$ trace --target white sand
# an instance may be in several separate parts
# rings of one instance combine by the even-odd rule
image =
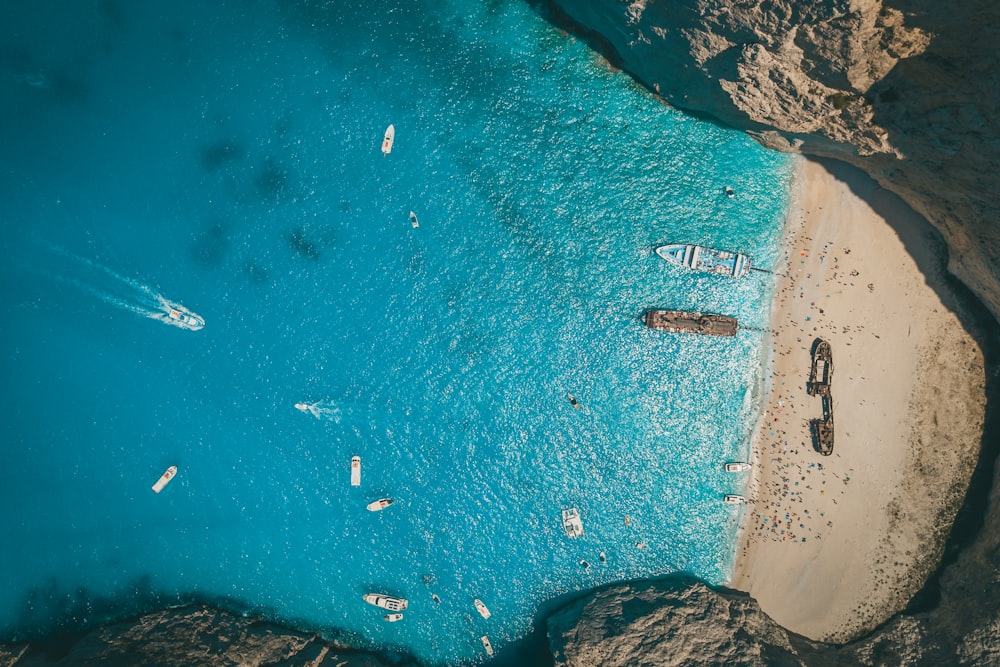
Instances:
[[[772,386],[755,440],[755,474],[736,559],[733,587],[749,592],[769,615],[786,628],[812,638],[843,642],[875,626],[903,607],[934,567],[979,453],[984,407],[984,372],[981,352],[950,309],[955,303],[943,280],[944,250],[927,223],[896,198],[850,167],[835,167],[839,180],[817,162],[803,160],[795,184],[795,200],[785,231],[787,275],[779,278],[772,319]],[[805,393],[814,338],[822,337],[832,345],[835,448],[832,456],[822,456],[813,449],[807,420],[822,416],[820,398]]]

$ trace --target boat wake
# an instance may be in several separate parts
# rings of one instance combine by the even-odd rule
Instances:
[[[294,407],[304,413],[309,414],[320,420],[333,422],[336,424],[358,422],[368,422],[375,426],[380,425],[385,419],[373,413],[372,409],[363,405],[347,403],[338,403],[327,399],[312,403],[296,403]]]
[[[82,257],[56,246],[48,246],[52,251],[77,265],[77,276],[56,273],[50,274],[51,278],[70,285],[108,304],[144,317],[157,320],[169,325],[194,331],[200,330],[205,324],[204,319],[181,305],[168,300],[150,287],[135,279],[124,276],[96,261]]]

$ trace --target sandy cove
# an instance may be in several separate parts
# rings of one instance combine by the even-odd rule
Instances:
[[[784,253],[773,306],[768,397],[753,440],[754,469],[738,545],[732,587],[749,592],[772,618],[788,629],[814,639],[843,642],[874,627],[905,606],[939,561],[944,541],[965,492],[980,449],[985,402],[983,355],[954,312],[960,308],[944,277],[944,247],[926,221],[857,170],[802,159],[793,188],[793,202],[785,228]],[[821,398],[806,394],[811,345],[818,336],[832,344],[835,447],[832,456],[822,456],[813,448],[807,420],[822,417]]]

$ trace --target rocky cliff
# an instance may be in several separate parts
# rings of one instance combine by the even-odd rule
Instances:
[[[386,664],[375,656],[343,649],[322,640],[314,634],[298,632],[273,624],[239,616],[202,605],[156,611],[129,621],[102,626],[76,637],[56,637],[37,644],[0,645],[0,665],[23,667],[59,665],[73,666],[82,665],[121,666],[152,665],[159,667],[205,665],[234,665],[247,666],[272,665],[308,665],[314,667],[382,667]],[[401,667],[410,663],[400,660],[392,663]]]
[[[941,232],[950,249],[950,269],[1000,318],[1000,189],[995,169],[1000,162],[1000,4],[989,0],[883,2],[875,0],[552,0],[557,21],[585,36],[609,58],[674,105],[717,118],[728,125],[748,131],[769,147],[844,160],[863,169],[884,187],[898,194]]]

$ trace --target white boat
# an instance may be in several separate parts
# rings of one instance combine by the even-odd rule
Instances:
[[[486,653],[489,657],[494,655],[494,651],[488,637],[484,635],[480,638]]]
[[[402,620],[404,614],[398,613],[390,613],[392,614],[387,614],[382,618],[388,622],[396,622]]]
[[[732,504],[737,505],[746,504],[747,501],[746,498],[740,495],[730,494],[726,494],[724,497],[724,502],[728,504]]]
[[[656,254],[668,262],[691,270],[738,278],[746,277],[751,268],[750,258],[743,254],[704,247],[696,245],[687,245],[676,244],[659,246],[655,250]]]
[[[179,304],[161,298],[160,303],[161,311],[151,316],[162,321],[175,326],[193,331],[197,331],[205,327],[205,322],[203,318]]]
[[[410,223],[413,228],[419,228],[419,221],[414,211],[410,211],[409,215]]]
[[[177,472],[177,466],[170,466],[161,476],[152,487],[152,489],[155,493],[159,494],[168,483],[173,479]]]
[[[744,462],[729,462],[724,465],[724,469],[726,472],[735,473],[743,472],[747,471],[751,469],[751,464]]]
[[[394,129],[394,125],[390,124],[386,129],[381,149],[383,154],[386,155],[390,154],[393,146],[395,130]]]
[[[351,460],[351,486],[358,487],[361,483],[361,461],[359,456],[354,456]]]
[[[368,510],[373,512],[380,511],[393,504],[394,500],[387,498],[382,498],[368,504],[367,507]]]
[[[363,600],[369,604],[385,609],[391,612],[400,612],[406,610],[408,606],[408,600],[381,594],[368,593],[363,595]]]
[[[574,508],[562,510],[562,515],[563,527],[568,537],[575,538],[583,535],[584,531],[578,510]]]
[[[474,605],[479,614],[484,618],[488,620],[491,616],[491,613],[484,603],[480,599],[476,598],[474,601]]]

